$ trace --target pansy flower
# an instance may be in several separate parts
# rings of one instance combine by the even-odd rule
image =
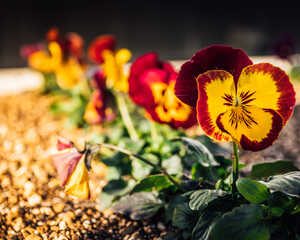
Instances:
[[[92,96],[86,108],[84,116],[85,121],[91,124],[96,124],[102,122],[108,122],[114,120],[116,115],[115,114],[109,106],[109,94],[105,84],[105,79],[103,71],[99,70],[95,72],[95,73],[92,80],[92,84],[94,89]]]
[[[46,40],[49,42],[57,42],[60,46],[62,50],[64,58],[65,59],[66,59],[72,56],[72,57],[78,59],[76,60],[81,61],[83,56],[83,44],[84,42],[82,38],[79,34],[71,32],[64,34],[66,35],[61,35],[59,29],[55,27],[54,27],[49,29],[49,30],[46,34]]]
[[[110,50],[107,49],[103,51],[102,55],[103,59],[102,67],[106,78],[108,88],[113,88],[119,91],[124,92],[128,92],[128,76],[129,75],[124,72],[124,65],[130,60],[131,56],[131,52],[127,49],[124,48],[114,52]]]
[[[49,52],[43,50],[37,51],[31,54],[28,59],[29,66],[38,71],[45,73],[54,73],[56,76],[58,85],[63,89],[69,89],[75,86],[84,76],[84,66],[78,62],[77,58],[71,57],[64,59],[63,52],[61,46],[56,42],[50,42],[48,45]]]
[[[145,108],[147,116],[153,120],[161,123],[165,123],[175,128],[180,128],[178,127],[187,128],[193,126],[196,122],[196,115],[191,107],[183,103],[177,99],[174,93],[175,79],[176,81],[177,74],[171,65],[166,62],[159,61],[157,54],[153,53],[149,53],[140,57],[134,61],[130,69],[129,86],[129,95],[136,104]]]
[[[291,116],[295,103],[295,92],[289,78],[283,70],[268,63],[263,63],[250,65],[250,60],[242,50],[234,49],[230,47],[216,45],[197,52],[191,60],[183,65],[178,76],[175,89],[177,97],[192,105],[195,105],[195,93],[197,93],[196,105],[198,121],[205,133],[209,136],[218,141],[234,141],[240,145],[244,150],[258,151],[264,149],[272,144],[277,138],[281,130]],[[206,56],[206,58],[199,58],[199,56]],[[190,77],[194,77],[195,84]],[[197,64],[194,63],[196,57]],[[215,63],[211,60],[215,58]],[[208,67],[205,70],[203,66]]]
[[[72,142],[59,136],[57,143],[57,148],[59,152],[56,154],[52,155],[52,159],[59,176],[61,184],[65,188],[65,192],[70,195],[83,199],[88,199],[90,195],[90,192],[88,180],[89,180],[88,175],[88,171],[86,167],[84,159],[85,159],[85,155],[79,152]]]

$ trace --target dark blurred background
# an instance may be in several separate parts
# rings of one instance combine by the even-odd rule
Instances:
[[[86,48],[95,36],[106,33],[116,34],[119,47],[127,47],[132,51],[134,58],[148,51],[157,51],[162,58],[172,60],[189,58],[197,50],[214,43],[230,44],[235,47],[243,48],[249,55],[263,55],[272,53],[272,47],[281,37],[288,35],[295,39],[296,52],[300,50],[300,45],[296,43],[300,36],[300,10],[296,7],[282,7],[283,2],[277,5],[264,6],[250,2],[240,2],[240,6],[226,3],[195,1],[171,1],[165,0],[139,1],[135,0],[127,1],[59,1],[55,0],[25,1],[0,1],[1,12],[0,17],[0,67],[17,67],[26,66],[26,62],[19,57],[19,49],[21,45],[33,43],[43,40],[46,32],[50,27],[56,26],[63,32],[76,32],[83,36]]]

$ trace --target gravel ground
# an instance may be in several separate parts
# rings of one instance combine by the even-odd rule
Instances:
[[[80,146],[89,135],[85,131],[77,129],[65,129],[63,120],[52,116],[47,110],[52,98],[31,92],[12,96],[0,97],[0,222],[0,239],[25,239],[29,240],[52,239],[121,239],[125,240],[134,239],[158,239],[166,233],[166,227],[157,219],[153,219],[148,222],[132,221],[109,211],[101,213],[97,207],[97,197],[104,184],[105,167],[100,163],[94,163],[90,184],[92,196],[90,201],[80,201],[70,198],[64,194],[49,156],[55,149],[57,134],[71,139]]]

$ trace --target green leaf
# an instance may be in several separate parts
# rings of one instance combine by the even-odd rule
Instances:
[[[283,215],[284,211],[284,209],[277,207],[272,207],[271,209],[270,207],[270,212],[272,216],[277,217],[281,217]]]
[[[101,211],[102,211],[112,206],[113,202],[115,198],[115,196],[104,192],[101,192],[99,198],[99,206]]]
[[[204,146],[201,142],[194,139],[185,137],[178,138],[183,141],[184,145],[185,143],[191,151],[196,154],[199,162],[200,163],[205,167],[214,166],[219,166],[219,163],[217,162],[212,154],[205,145]]]
[[[259,182],[250,179],[244,178],[240,178],[237,182],[237,187],[238,191],[242,194],[242,196],[246,199],[251,203],[261,203],[265,201],[269,198],[270,194],[267,187],[263,184]]]
[[[172,218],[174,213],[175,208],[179,205],[189,201],[188,197],[180,195],[177,195],[171,199],[168,203],[166,207],[165,216],[165,221],[168,222],[173,219]]]
[[[206,189],[202,190],[198,190],[193,193],[190,197],[189,207],[193,210],[203,211],[210,203],[217,199],[225,196],[229,194],[228,193],[224,191],[220,190],[213,190]]]
[[[270,234],[269,229],[263,222],[264,218],[266,214],[266,211],[263,206],[258,205],[254,204],[249,204],[245,205],[242,205],[233,209],[231,212],[226,213],[216,221],[214,223],[211,227],[211,229],[206,239],[213,240],[218,240],[222,239],[227,240],[270,240]]]
[[[150,192],[156,190],[156,191],[160,191],[167,188],[168,188],[174,184],[164,175],[159,174],[161,175],[159,175],[153,175],[143,179],[143,180],[134,187],[133,192]]]
[[[121,175],[121,174],[118,168],[116,167],[110,166],[112,167],[107,167],[106,178],[107,181],[113,180],[117,180],[120,179]]]
[[[172,225],[180,229],[185,230],[192,229],[196,223],[197,217],[198,216],[196,211],[191,210],[188,203],[182,203],[184,204],[180,204],[176,207],[175,207],[173,216],[172,221]]]
[[[145,143],[143,140],[134,141],[129,138],[124,138],[119,142],[118,146],[122,148],[126,149],[134,153],[138,153],[143,147]]]
[[[153,168],[153,167],[149,165],[138,159],[134,158],[133,160],[132,158],[132,171],[131,173],[134,178],[140,180],[144,178],[150,174]]]
[[[208,211],[210,212],[204,212],[199,218],[196,225],[193,230],[192,235],[192,239],[195,240],[207,240],[208,238],[209,233],[211,229],[211,227],[214,221],[218,219],[221,215],[222,217],[222,213],[218,212],[214,212]]]
[[[296,171],[298,172],[293,172],[281,175],[277,175],[272,177],[270,177],[268,182],[266,182],[267,187],[273,191],[279,191],[284,193],[289,196],[294,197],[300,198],[300,171]]]
[[[112,179],[114,180],[109,181],[107,185],[104,187],[102,191],[107,194],[109,194],[115,196],[121,196],[130,192],[133,188],[135,184],[135,181],[131,179],[129,181],[125,182],[125,181],[121,179],[115,180],[117,179]]]
[[[181,162],[181,158],[177,155],[173,155],[173,156],[167,159],[164,159],[162,162],[162,167],[166,169],[166,171],[170,174],[177,174],[182,173],[183,169],[182,163]]]
[[[300,66],[293,66],[291,70],[290,75],[291,79],[295,80],[300,81]]]
[[[249,175],[253,178],[261,178],[268,177],[273,175],[284,174],[290,172],[299,170],[293,165],[293,163],[289,161],[285,161],[279,160],[281,161],[269,162],[259,163],[252,166],[251,175]]]
[[[112,210],[122,214],[127,215],[132,219],[135,220],[139,220],[149,218],[155,215],[160,208],[163,207],[163,202],[158,198],[158,194],[153,192],[142,192],[138,193],[133,193],[135,194],[125,196],[122,198],[112,206]]]

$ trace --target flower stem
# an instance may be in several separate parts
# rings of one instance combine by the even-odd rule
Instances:
[[[130,137],[133,141],[137,141],[139,139],[138,134],[137,134],[135,129],[131,118],[123,95],[121,94],[123,93],[115,92],[115,95],[117,103],[122,119]]]
[[[163,168],[154,164],[148,160],[142,157],[127,150],[114,145],[103,143],[99,144],[97,144],[98,146],[103,147],[116,151],[118,151],[127,155],[130,157],[136,158],[151,166],[158,171],[163,174],[179,189],[184,192],[184,190],[180,184]]]
[[[233,146],[232,144],[233,150],[233,174],[232,172],[233,176],[232,191],[233,194],[237,192],[236,181],[238,180],[239,174],[239,151],[237,143],[233,141]]]

